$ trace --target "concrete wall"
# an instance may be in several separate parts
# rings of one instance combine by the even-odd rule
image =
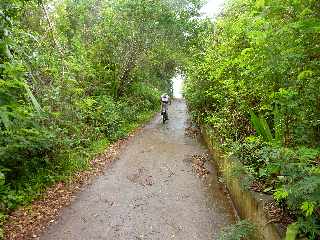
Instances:
[[[281,229],[278,225],[271,222],[267,218],[264,210],[264,206],[267,200],[271,200],[272,196],[264,194],[252,192],[241,187],[240,178],[236,178],[231,171],[234,164],[231,160],[226,157],[224,157],[218,145],[220,145],[216,139],[212,130],[203,126],[201,129],[203,137],[211,152],[213,156],[214,165],[216,164],[224,180],[239,215],[243,219],[247,219],[254,223],[258,227],[258,231],[256,235],[259,240],[281,240],[284,234],[284,229]]]

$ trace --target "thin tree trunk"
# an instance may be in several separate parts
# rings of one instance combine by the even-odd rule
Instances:
[[[62,76],[64,79],[66,64],[65,66],[64,54],[60,45],[56,37],[54,26],[54,25],[51,20],[49,16],[45,6],[43,2],[44,1],[40,1],[40,4],[44,14],[46,20],[49,28],[49,33],[52,39],[53,44],[54,46],[58,52],[60,56],[62,64]]]

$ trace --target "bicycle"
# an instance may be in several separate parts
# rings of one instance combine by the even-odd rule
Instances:
[[[168,119],[168,114],[166,110],[167,109],[163,109],[161,113],[162,117],[162,121],[164,125],[165,123]]]
[[[169,119],[168,116],[168,112],[167,114],[168,109],[168,105],[170,100],[170,98],[166,93],[161,96],[161,112],[163,123],[163,124]]]

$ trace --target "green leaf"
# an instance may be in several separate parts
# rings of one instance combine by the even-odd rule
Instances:
[[[0,186],[3,186],[5,183],[5,176],[1,171],[0,173]]]
[[[266,141],[272,141],[273,139],[273,137],[269,126],[265,118],[264,117],[260,117],[260,118],[256,116],[256,114],[252,111],[250,111],[251,117],[251,122],[253,126],[257,132],[257,134],[262,136]]]
[[[256,0],[256,5],[255,3],[256,8],[259,8],[260,9],[264,7],[265,5],[265,0]]]
[[[293,223],[289,225],[287,229],[286,234],[285,240],[295,240],[299,230],[299,227],[297,223]]]
[[[272,141],[273,139],[273,137],[269,126],[265,118],[264,117],[260,117],[260,121],[262,126],[263,132],[263,134],[268,141]]]
[[[7,130],[9,130],[11,126],[12,125],[10,120],[9,119],[6,110],[5,112],[5,108],[1,108],[3,109],[0,109],[0,118],[4,126]]]
[[[281,188],[277,189],[275,193],[273,195],[276,201],[278,201],[278,202],[282,200],[287,198],[289,195],[289,194],[284,188]]]
[[[24,86],[26,90],[27,94],[31,101],[34,107],[37,111],[37,112],[41,112],[42,110],[40,105],[32,93],[28,85],[26,84],[24,84]]]
[[[303,202],[300,208],[301,208],[301,209],[304,213],[306,217],[311,216],[313,214],[316,204],[317,203],[313,202],[312,202],[307,201]]]

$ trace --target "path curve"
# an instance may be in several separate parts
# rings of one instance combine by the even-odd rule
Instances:
[[[117,240],[138,240],[142,239],[159,240],[179,239],[184,240],[208,240],[217,239],[220,228],[234,221],[234,212],[231,204],[218,183],[213,168],[211,173],[205,181],[197,176],[192,169],[191,157],[196,154],[202,154],[207,152],[206,148],[195,139],[185,136],[185,129],[187,122],[186,106],[184,101],[178,99],[170,106],[169,111],[170,120],[163,126],[159,115],[133,138],[122,152],[119,158],[111,168],[107,169],[104,175],[99,177],[89,186],[83,192],[79,193],[74,203],[63,211],[57,221],[50,226],[40,239],[47,240],[92,240],[96,239]]]

